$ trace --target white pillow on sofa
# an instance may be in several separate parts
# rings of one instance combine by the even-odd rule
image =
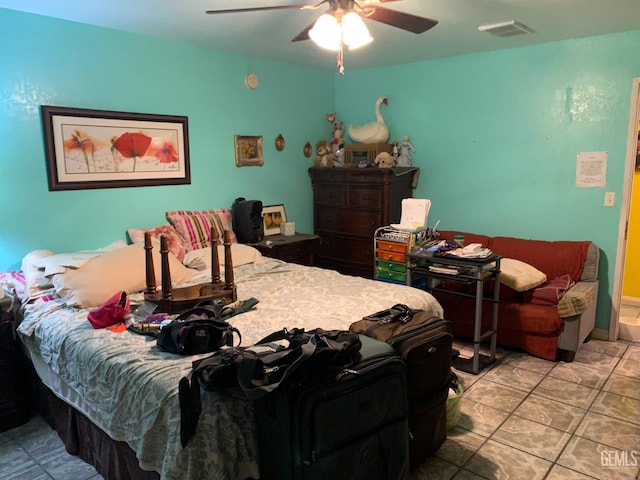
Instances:
[[[115,250],[89,260],[79,268],[66,270],[65,273],[53,275],[52,282],[58,295],[64,299],[68,305],[84,308],[96,307],[101,305],[117,292],[121,290],[131,293],[143,291],[146,287],[146,270],[144,245],[137,243]],[[172,253],[168,255],[172,283],[177,284],[188,283],[192,278],[193,272],[184,266]],[[161,285],[161,264],[159,251],[154,248],[153,254],[156,285]]]
[[[500,283],[520,292],[526,291],[539,286],[547,281],[547,277],[545,273],[537,269],[531,265],[516,259],[506,258],[502,258],[500,265]]]

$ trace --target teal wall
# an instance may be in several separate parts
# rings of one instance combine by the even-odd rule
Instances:
[[[148,227],[164,223],[165,210],[230,207],[235,197],[258,198],[266,205],[284,203],[288,217],[303,231],[312,231],[312,197],[307,170],[313,160],[303,156],[303,145],[331,132],[324,114],[333,110],[334,91],[333,72],[325,72],[213,51],[132,34],[0,9],[0,203],[3,212],[0,230],[0,270],[18,267],[23,256],[33,249],[46,248],[61,252],[100,247],[124,237],[127,227]],[[120,111],[188,116],[191,175],[191,185],[48,192],[39,104]],[[234,134],[264,136],[264,167],[235,167]],[[246,88],[243,81],[246,72],[257,72],[261,83],[255,91]],[[280,132],[287,142],[284,151],[278,152],[273,143]]]
[[[374,120],[374,102],[380,95],[388,96],[389,105],[381,110],[394,140],[408,134],[415,149],[414,163],[422,169],[415,197],[432,199],[430,227],[440,218],[440,229],[551,240],[592,240],[601,248],[599,301],[597,327],[608,330],[616,254],[633,78],[640,77],[640,30],[626,33],[560,42],[363,71],[347,71],[344,77],[336,79],[336,110],[346,123],[360,124]],[[601,188],[576,188],[576,159],[578,152],[607,151],[608,155],[606,186]],[[616,192],[617,203],[613,208],[603,206],[605,190]]]
[[[414,162],[422,169],[416,196],[433,200],[430,225],[440,218],[440,228],[544,239],[590,239],[601,247],[598,328],[608,329],[624,168],[632,79],[640,76],[640,31],[374,69],[349,70],[348,57],[345,76],[188,46],[140,36],[0,9],[0,200],[4,219],[0,234],[0,269],[16,267],[24,254],[37,247],[63,251],[97,247],[124,237],[125,229],[163,224],[166,209],[228,207],[237,196],[261,199],[265,204],[284,203],[289,216],[302,231],[312,231],[311,191],[306,171],[313,161],[301,155],[303,145],[329,135],[325,112],[336,111],[345,124],[361,124],[374,120],[374,101],[383,94],[390,99],[382,111],[394,139],[408,134],[415,149]],[[39,104],[188,116],[192,177],[191,185],[56,192],[48,192]],[[582,151],[608,151],[607,185],[602,188],[575,188],[576,154]],[[265,166],[236,168],[234,163],[233,134],[263,135]],[[261,77],[258,90],[246,90],[242,77],[251,70]],[[603,207],[604,191],[614,191],[618,200],[614,208]],[[279,153],[272,143],[281,132],[288,145]]]

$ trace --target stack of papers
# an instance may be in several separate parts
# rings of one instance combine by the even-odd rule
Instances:
[[[466,251],[466,252],[461,248],[457,249],[451,250],[447,252],[448,255],[452,255],[461,258],[474,259],[481,258],[485,258],[489,256],[493,253],[490,249],[486,248],[482,248],[474,252]]]
[[[431,201],[427,199],[422,199],[408,198],[402,200],[402,210],[400,224],[394,224],[393,227],[402,230],[407,230],[411,231],[426,228],[427,224]]]

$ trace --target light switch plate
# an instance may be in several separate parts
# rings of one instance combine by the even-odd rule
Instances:
[[[604,205],[604,206],[613,207],[615,203],[615,192],[605,192]]]

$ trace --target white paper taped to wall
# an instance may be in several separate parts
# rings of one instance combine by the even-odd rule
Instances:
[[[431,201],[427,199],[422,199],[408,198],[402,200],[402,211],[400,225],[402,228],[411,229],[415,229],[426,228],[427,224]]]

